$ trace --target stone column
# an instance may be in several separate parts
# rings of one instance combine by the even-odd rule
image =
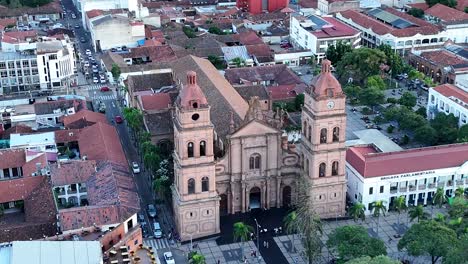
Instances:
[[[276,178],[276,207],[279,208],[280,208],[282,203],[281,186],[281,178],[277,177]]]
[[[241,190],[242,198],[241,196],[242,202],[241,200],[242,204],[241,209],[243,213],[246,212],[246,191],[247,193],[246,183],[243,181],[241,184]]]

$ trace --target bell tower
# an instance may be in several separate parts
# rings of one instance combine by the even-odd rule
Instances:
[[[310,184],[310,195],[315,211],[323,218],[327,218],[344,216],[345,212],[346,190],[345,165],[345,134],[346,124],[345,97],[340,84],[331,73],[331,62],[325,58],[322,63],[322,67],[321,74],[314,78],[305,93],[304,104],[302,111],[302,132],[301,147],[303,158],[303,172]]]
[[[174,139],[175,147],[173,155],[174,159],[174,173],[175,181],[173,187],[173,207],[176,226],[182,241],[188,240],[215,234],[220,232],[219,205],[219,197],[216,192],[215,171],[213,148],[213,126],[210,119],[210,107],[205,96],[197,83],[197,77],[195,72],[191,71],[187,73],[187,83],[183,86],[176,103],[174,118]]]

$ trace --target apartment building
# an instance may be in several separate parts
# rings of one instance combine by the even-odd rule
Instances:
[[[427,105],[427,115],[429,119],[434,118],[437,113],[441,112],[447,114],[451,114],[455,115],[458,119],[458,125],[461,126],[468,124],[468,91],[463,89],[452,84],[444,84],[433,88],[429,89],[429,99]]]

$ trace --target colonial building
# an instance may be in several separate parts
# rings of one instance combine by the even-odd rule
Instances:
[[[304,172],[309,180],[316,211],[324,218],[334,217],[344,213],[346,184],[344,174],[344,141],[346,121],[345,108],[345,97],[338,82],[330,72],[330,62],[325,59],[322,68],[322,73],[306,92],[305,104],[302,115],[304,123],[303,140],[298,146],[289,142],[283,130],[283,112],[266,110],[258,97],[251,97],[248,103],[237,92],[216,70],[207,60],[189,56],[174,65],[175,78],[180,77],[177,73],[185,70],[187,81],[182,86],[174,111],[174,162],[175,182],[173,188],[173,207],[177,228],[182,240],[201,237],[218,233],[220,229],[220,216],[258,209],[268,209],[272,207],[286,207],[296,202],[298,177]]]

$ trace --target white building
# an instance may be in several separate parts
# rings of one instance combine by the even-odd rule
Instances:
[[[457,117],[459,121],[458,125],[461,126],[468,124],[468,92],[452,84],[445,84],[429,89],[429,96],[427,106],[427,115],[429,119],[433,119],[438,112],[441,112],[447,114],[453,114]]]
[[[441,4],[437,4],[424,11],[425,18],[432,23],[441,25],[444,29],[446,33],[448,38],[452,40],[455,43],[468,43],[468,14],[464,12],[458,10]]]
[[[45,133],[23,134],[10,134],[10,149],[24,149],[29,151],[38,152],[48,152],[57,153],[57,148],[55,140],[55,132],[43,132]]]
[[[311,51],[317,58],[319,63],[325,56],[326,51],[330,45],[336,45],[337,42],[349,43],[353,48],[358,48],[360,43],[360,32],[345,24],[331,17],[320,17],[313,15],[308,16],[296,15],[291,15],[290,32],[290,41],[295,47]]]
[[[363,46],[374,47],[384,44],[390,45],[394,49],[403,54],[413,48],[441,46],[448,38],[448,34],[437,26],[421,19],[416,18],[403,12],[390,8],[375,8],[365,12],[361,12],[353,10],[347,10],[336,14],[336,18],[358,30],[361,31],[361,42]]]
[[[39,89],[40,85],[40,79],[36,55],[33,54],[29,55],[16,52],[0,52],[0,82],[1,86],[0,90],[0,94],[9,94],[23,91]]]
[[[348,195],[351,201],[362,203],[366,208],[366,214],[370,214],[372,208],[371,204],[376,201],[382,200],[388,208],[392,208],[394,199],[400,196],[404,196],[408,205],[430,204],[437,188],[442,187],[446,195],[453,196],[454,190],[460,187],[468,188],[468,144],[454,144],[448,145],[383,153],[372,145],[366,145],[350,147],[347,151],[346,158],[346,168]]]
[[[128,9],[130,11],[134,11],[137,17],[141,17],[140,13],[143,11],[146,15],[147,8],[145,8],[140,4],[138,0],[73,0],[74,3],[78,10],[81,11],[82,17],[82,21],[83,27],[86,27],[85,19],[86,17],[86,12],[94,9],[99,10],[124,9]]]
[[[72,81],[73,83],[76,71],[75,52],[71,42],[54,40],[52,41],[41,42],[37,43],[37,60],[39,71],[41,89],[49,89],[69,86]]]
[[[141,22],[131,21],[128,17],[120,15],[110,15],[106,15],[97,17],[90,20],[90,29],[93,47],[94,47],[95,51],[108,50],[110,49],[124,46],[129,47],[137,47],[139,41],[143,43],[145,39],[145,33],[144,24]]]

